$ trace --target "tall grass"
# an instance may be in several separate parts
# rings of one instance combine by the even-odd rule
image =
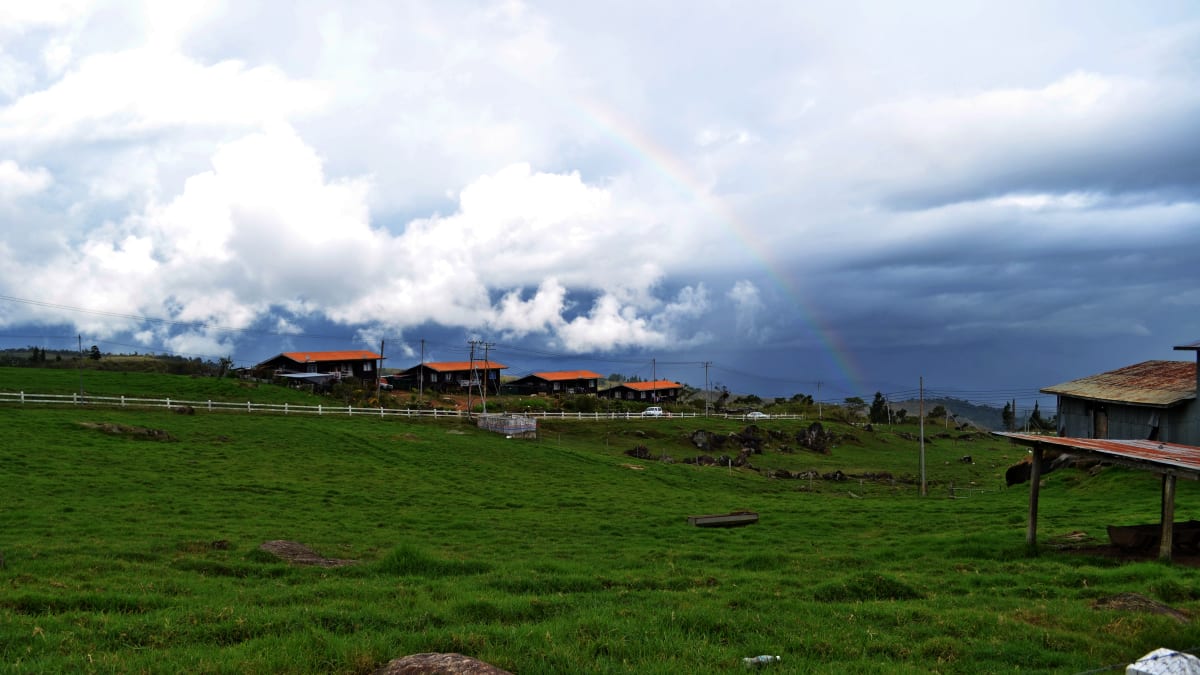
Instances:
[[[0,552],[0,664],[14,672],[369,672],[392,657],[431,650],[466,653],[517,673],[610,672],[678,673],[740,671],[742,656],[781,653],[778,673],[1076,672],[1131,660],[1159,646],[1185,648],[1200,644],[1197,628],[1167,616],[1093,608],[1097,599],[1132,591],[1192,613],[1200,607],[1194,569],[1155,562],[1122,562],[1043,548],[1038,556],[1023,549],[1028,487],[1003,488],[1003,469],[1024,452],[994,439],[937,438],[928,446],[930,497],[917,496],[917,447],[893,431],[831,426],[847,437],[828,455],[777,450],[805,423],[773,420],[760,426],[782,435],[750,460],[760,468],[892,474],[894,481],[773,480],[748,469],[692,466],[680,460],[699,454],[687,438],[697,427],[724,434],[742,427],[725,420],[636,420],[613,423],[543,422],[539,441],[505,439],[457,421],[308,418],[118,410],[0,408]],[[1100,537],[1106,523],[1151,522],[1158,516],[1159,483],[1152,475],[1107,468],[1097,476],[1062,471],[1047,475],[1041,501],[1043,539],[1079,529]],[[359,560],[356,566],[326,569],[290,566],[257,548],[275,538],[299,541],[330,557]],[[735,509],[759,511],[759,525],[726,530],[690,527],[686,516]],[[163,429],[173,440],[103,433],[85,422]],[[1176,514],[1192,518],[1200,505],[1196,484],[1180,482]],[[637,444],[674,461],[635,460],[622,453]]]

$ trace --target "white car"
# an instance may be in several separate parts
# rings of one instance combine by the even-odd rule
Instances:
[[[662,408],[657,406],[653,406],[645,409],[642,413],[642,417],[660,417],[664,415],[664,412]]]
[[[769,419],[771,415],[758,411],[754,411],[744,415],[744,419],[749,420],[760,420]]]

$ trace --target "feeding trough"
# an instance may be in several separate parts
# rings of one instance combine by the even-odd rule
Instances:
[[[1109,525],[1107,529],[1110,541],[1119,548],[1130,550],[1147,550],[1159,547],[1163,526],[1156,524],[1121,526]],[[1173,523],[1173,548],[1185,552],[1196,552],[1200,547],[1200,521],[1190,520]]]
[[[759,517],[756,512],[746,511],[736,511],[731,513],[688,516],[688,524],[698,527],[736,527],[754,524],[758,522]]]

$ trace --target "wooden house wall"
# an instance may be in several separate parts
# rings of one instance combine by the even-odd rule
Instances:
[[[1155,440],[1192,445],[1200,445],[1200,421],[1197,414],[1200,408],[1194,400],[1168,408],[1163,408],[1108,402],[1099,402],[1063,396],[1058,400],[1059,430],[1063,435],[1076,438],[1149,439],[1153,430],[1153,424],[1156,420],[1159,428]],[[1102,415],[1106,423],[1102,423],[1098,435],[1097,422]]]

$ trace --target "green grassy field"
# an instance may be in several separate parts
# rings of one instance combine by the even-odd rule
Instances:
[[[367,673],[397,655],[434,651],[463,652],[517,673],[693,673],[742,671],[741,657],[777,653],[784,659],[768,670],[795,673],[893,673],[1078,672],[1132,660],[1158,646],[1187,649],[1200,644],[1200,629],[1168,616],[1095,608],[1098,599],[1135,592],[1193,614],[1200,608],[1195,569],[1151,561],[1126,562],[1041,547],[1041,555],[1029,556],[1024,545],[1028,487],[1003,488],[1002,471],[1025,451],[993,439],[938,438],[927,449],[931,495],[917,495],[917,445],[890,429],[833,428],[848,436],[828,455],[778,452],[776,442],[750,460],[757,466],[853,474],[890,472],[897,481],[776,480],[747,469],[692,466],[677,460],[698,454],[687,438],[696,429],[725,433],[743,428],[733,421],[661,419],[605,423],[543,422],[539,440],[504,439],[461,422],[204,413],[0,406],[0,553],[0,663],[11,672],[90,672]],[[1160,482],[1152,475],[1107,468],[1094,476],[1074,470],[1048,474],[1041,498],[1041,540],[1081,530],[1102,539],[1105,524],[1156,521]],[[330,569],[286,565],[257,547],[278,538],[298,541],[329,557],[358,560],[358,565]],[[735,509],[759,511],[760,524],[725,531],[690,527],[686,516]],[[188,398],[179,388],[199,380],[150,375],[142,394]],[[1177,516],[1198,517],[1200,492],[1190,480],[1178,485]],[[677,461],[634,460],[622,453],[638,444]],[[790,436],[807,423],[772,419],[761,426]],[[157,430],[160,434],[110,433],[116,425]],[[0,388],[20,376],[0,370]],[[950,500],[950,484],[967,490]]]

